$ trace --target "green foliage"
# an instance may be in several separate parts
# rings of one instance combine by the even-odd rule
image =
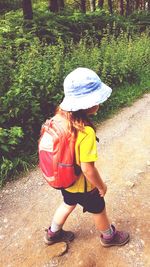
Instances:
[[[7,13],[3,19],[0,28],[0,128],[0,166],[1,184],[11,175],[18,171],[28,169],[32,162],[36,162],[37,141],[38,139],[41,125],[46,118],[52,115],[57,105],[61,102],[63,95],[63,81],[65,76],[75,68],[80,66],[91,68],[99,74],[102,80],[113,88],[113,95],[104,106],[101,115],[104,118],[109,113],[124,105],[128,104],[147,90],[150,71],[149,65],[150,59],[150,42],[148,33],[146,33],[130,36],[128,28],[129,22],[121,21],[120,18],[115,18],[115,23],[113,17],[103,11],[98,14],[82,15],[78,13],[71,14],[67,17],[63,15],[55,16],[47,11],[45,7],[43,14],[43,9],[39,10],[35,15],[35,21],[31,24],[24,24],[20,11]]]
[[[20,139],[21,138],[23,137],[23,133],[21,128],[19,127],[12,127],[8,130],[9,129],[4,129],[0,128],[0,145],[1,151],[3,151],[7,153],[7,152],[11,153],[11,150],[14,150],[16,145],[17,145]]]
[[[4,92],[6,92],[11,84],[11,82],[13,74],[13,69],[14,61],[12,59],[12,55],[11,48],[10,50],[8,46],[8,48],[4,48],[0,47],[0,96],[3,95]]]
[[[19,145],[23,136],[23,132],[21,128],[19,127],[14,126],[9,129],[0,128],[0,168],[1,166],[0,173],[0,178],[1,176],[0,182],[0,186],[6,178],[9,173],[14,169],[14,164],[16,160],[15,156],[16,154],[16,157],[19,152]]]
[[[146,30],[148,27],[149,29],[150,21],[150,12],[148,11],[137,11],[139,12],[135,12],[130,15],[130,20],[131,20],[133,24],[137,26],[138,31],[142,32]]]
[[[53,97],[54,96],[56,102],[56,94],[59,100],[61,95],[60,90],[60,79],[63,74],[63,44],[61,47],[61,41],[59,46],[42,46],[39,41],[35,38],[30,46],[25,49],[23,53],[18,52],[17,60],[14,72],[14,80],[8,91],[1,97],[1,104],[3,115],[0,120],[1,123],[5,125],[7,121],[7,127],[11,125],[15,122],[16,124],[21,126],[24,132],[28,135],[30,135],[30,141],[33,142],[32,137],[33,133],[35,134],[37,130],[37,136],[38,134],[40,125],[43,120],[43,116],[47,116],[54,110]]]
[[[103,38],[100,45],[95,45],[90,38],[84,39],[80,41],[80,43],[69,49],[70,53],[68,53],[65,59],[64,65],[67,70],[67,73],[78,66],[85,66],[91,68],[97,72],[100,76],[106,83],[114,88],[114,90],[120,86],[124,83],[132,84],[133,83],[138,83],[143,75],[148,77],[149,73],[150,51],[150,40],[147,34],[143,34],[143,35],[128,39],[127,35],[121,35],[117,39],[112,36],[107,36]]]
[[[148,67],[150,58],[149,52],[149,45],[150,41],[147,35],[145,35],[138,37],[128,39],[128,37],[121,34],[117,41],[113,36],[109,41],[104,38],[101,43],[101,51],[103,51],[101,58],[103,58],[103,63],[101,71],[101,76],[106,82],[114,87],[119,86],[123,83],[127,82],[128,84],[135,83],[140,81],[140,77],[147,71],[148,71]]]

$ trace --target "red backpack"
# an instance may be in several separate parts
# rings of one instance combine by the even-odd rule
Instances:
[[[39,152],[39,166],[42,171],[44,177],[49,185],[57,189],[61,189],[69,187],[78,179],[81,172],[80,167],[75,164],[75,138],[69,132],[67,128],[67,120],[57,115],[51,119],[46,121],[43,125],[41,131],[41,135],[38,148]]]

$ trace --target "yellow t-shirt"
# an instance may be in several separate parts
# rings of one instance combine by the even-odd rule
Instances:
[[[85,128],[84,132],[79,131],[78,134],[75,146],[75,150],[76,162],[79,166],[81,162],[94,162],[96,161],[98,157],[97,152],[96,140],[95,131],[89,126],[85,126]],[[81,174],[78,180],[70,187],[66,189],[65,190],[72,193],[83,193],[85,190],[85,179],[83,174],[81,172]],[[87,191],[91,191],[96,186],[93,186],[86,178],[87,187]]]

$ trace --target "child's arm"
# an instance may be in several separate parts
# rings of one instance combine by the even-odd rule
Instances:
[[[107,190],[107,188],[106,184],[105,184],[100,176],[99,172],[98,171],[94,165],[94,162],[90,162],[84,163],[86,162],[81,162],[81,167],[82,171],[85,176],[90,182],[92,184],[98,189],[101,196],[103,197],[105,194]]]

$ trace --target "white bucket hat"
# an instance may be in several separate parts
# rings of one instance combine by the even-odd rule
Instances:
[[[60,103],[60,108],[66,111],[77,111],[81,109],[87,109],[102,103],[108,99],[112,92],[112,89],[103,83],[95,72],[90,69],[86,68],[82,68],[80,67],[70,72],[72,73],[68,74],[64,81],[64,92],[65,96],[61,104]]]

